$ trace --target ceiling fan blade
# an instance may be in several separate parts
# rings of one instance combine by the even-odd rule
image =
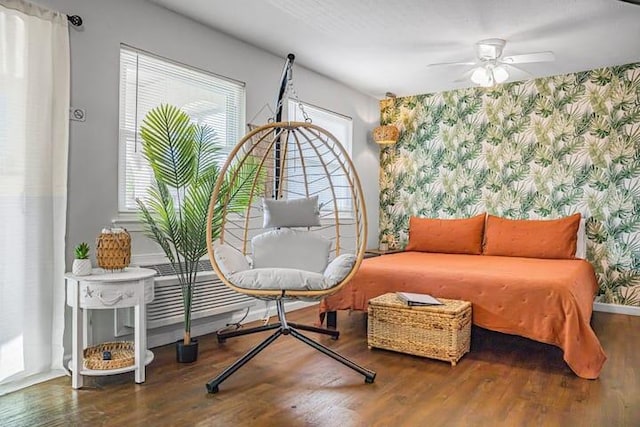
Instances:
[[[472,65],[476,65],[476,62],[468,61],[470,62],[450,62],[436,63],[428,64],[427,67],[432,67],[449,66],[453,66]]]
[[[513,75],[512,71],[514,70],[522,74],[527,78],[533,78],[534,76],[530,73],[522,68],[511,64],[503,64],[504,67],[509,71],[510,75]]]
[[[535,63],[536,62],[550,62],[555,60],[555,55],[549,51],[541,52],[532,53],[517,55],[513,55],[501,58],[499,62],[506,64]]]
[[[472,69],[467,71],[464,73],[458,78],[453,81],[455,83],[465,82],[469,82],[470,78],[471,75],[476,68],[472,68]]]

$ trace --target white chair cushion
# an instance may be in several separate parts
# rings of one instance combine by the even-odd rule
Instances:
[[[242,271],[227,277],[234,285],[244,289],[261,290],[324,290],[334,286],[328,282],[323,275],[318,273],[296,269],[282,268],[257,268],[250,270]]]
[[[244,255],[234,248],[225,244],[219,244],[214,249],[214,256],[215,260],[223,274],[228,278],[232,274],[250,269],[251,268],[247,260]]]
[[[266,232],[254,237],[252,241],[254,269],[263,268],[286,268],[303,270],[318,273],[323,273],[328,263],[329,254],[331,249],[331,241],[307,231],[300,231],[284,228]]]
[[[286,227],[302,227],[319,226],[320,222],[318,202],[318,195],[309,198],[289,199],[269,199],[263,198],[263,209],[264,213],[263,222],[263,228]]]
[[[331,285],[329,286],[334,286],[340,282],[349,274],[353,267],[356,261],[356,257],[352,254],[342,254],[337,257],[329,264],[324,273],[325,280]]]

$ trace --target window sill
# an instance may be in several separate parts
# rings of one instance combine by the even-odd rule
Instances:
[[[144,224],[139,218],[138,213],[126,212],[120,212],[116,218],[112,219],[112,226],[124,228],[129,231],[138,232],[144,231]]]

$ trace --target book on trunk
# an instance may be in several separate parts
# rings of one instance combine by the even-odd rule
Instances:
[[[423,294],[403,292],[395,292],[398,299],[403,302],[409,306],[424,306],[439,305],[443,305],[443,303],[437,299],[427,294]]]

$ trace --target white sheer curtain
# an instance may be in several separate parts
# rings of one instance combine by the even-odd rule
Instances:
[[[65,15],[19,0],[0,0],[0,395],[17,388],[62,374],[64,315],[64,248],[66,213],[69,89],[69,40],[67,19]]]

